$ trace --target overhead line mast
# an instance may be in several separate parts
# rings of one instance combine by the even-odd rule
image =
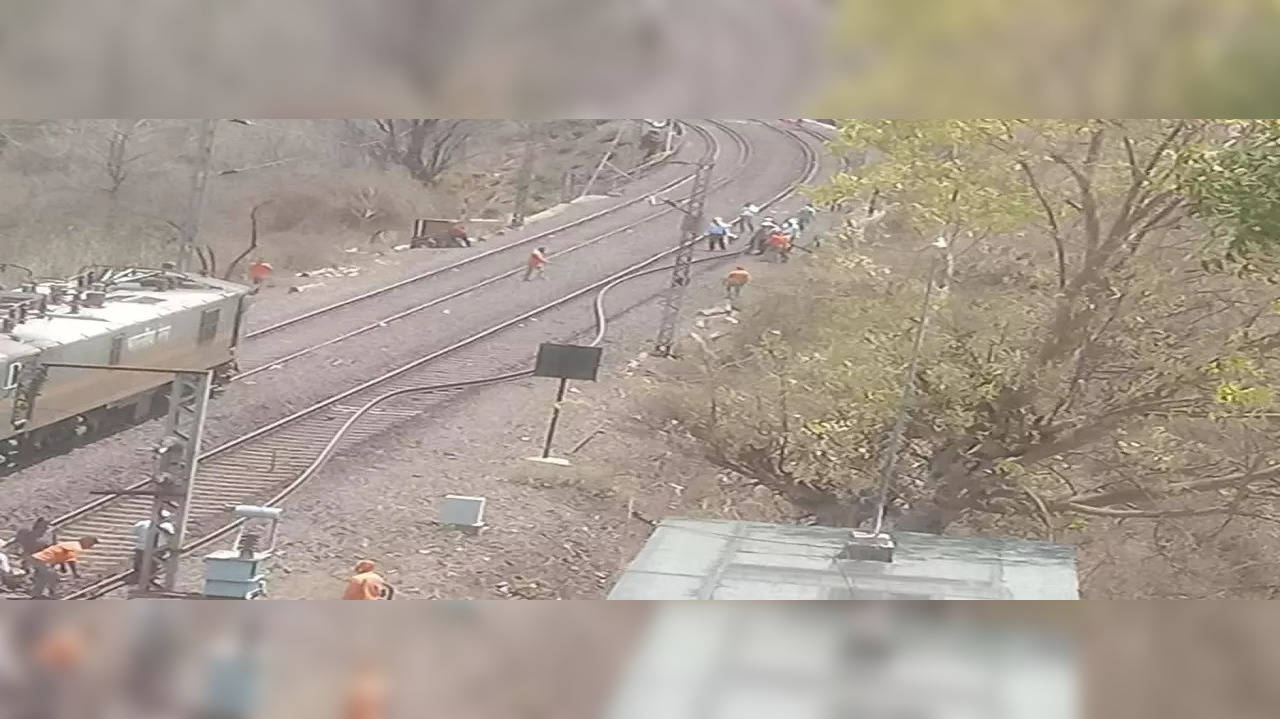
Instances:
[[[690,281],[694,247],[701,234],[705,201],[714,165],[710,160],[698,164],[689,198],[681,209],[684,214],[680,244],[676,255],[670,285],[662,299],[663,313],[654,349],[656,356],[675,357],[675,337],[686,289]]]

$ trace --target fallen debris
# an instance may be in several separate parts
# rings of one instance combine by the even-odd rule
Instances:
[[[332,267],[327,267],[314,270],[300,272],[296,275],[301,278],[324,277],[338,278],[358,276],[362,271],[360,268],[345,266],[336,266]]]

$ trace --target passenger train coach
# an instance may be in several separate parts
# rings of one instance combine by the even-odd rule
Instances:
[[[68,280],[29,282],[14,290],[0,291],[0,473],[136,423],[166,409],[170,377],[162,373],[47,367],[51,363],[109,366],[214,370],[216,383],[224,385],[235,372],[236,350],[251,292],[248,287],[218,279],[163,270],[135,268],[92,269]]]

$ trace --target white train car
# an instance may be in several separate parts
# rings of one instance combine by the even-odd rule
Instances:
[[[163,270],[129,268],[90,271],[67,281],[29,282],[16,291],[0,292],[0,471],[74,446],[140,421],[165,408],[170,377],[164,374],[45,366],[52,363],[109,366],[212,370],[223,383],[234,373],[237,346],[251,291],[247,287],[218,279]]]

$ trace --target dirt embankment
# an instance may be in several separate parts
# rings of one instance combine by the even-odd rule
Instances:
[[[505,221],[512,212],[527,130],[518,123],[505,121],[438,121],[419,148],[411,144],[411,120],[394,120],[395,141],[389,140],[382,120],[252,121],[249,125],[218,121],[199,227],[199,248],[222,275],[250,243],[252,211],[257,208],[259,253],[283,272],[344,263],[351,248],[367,248],[374,237],[384,245],[404,241],[415,217],[466,217]],[[197,120],[87,121],[0,122],[0,261],[31,267],[39,275],[61,275],[90,263],[157,265],[176,256],[180,229],[187,223],[193,173],[199,162]],[[581,192],[604,153],[613,146],[618,167],[634,167],[640,160],[640,124],[627,120],[568,120],[534,123],[531,136],[535,148],[528,199],[529,213]],[[429,177],[403,156],[412,150],[433,164]],[[596,182],[596,190],[612,181],[607,169]],[[240,262],[232,277],[241,278],[245,262]]]

